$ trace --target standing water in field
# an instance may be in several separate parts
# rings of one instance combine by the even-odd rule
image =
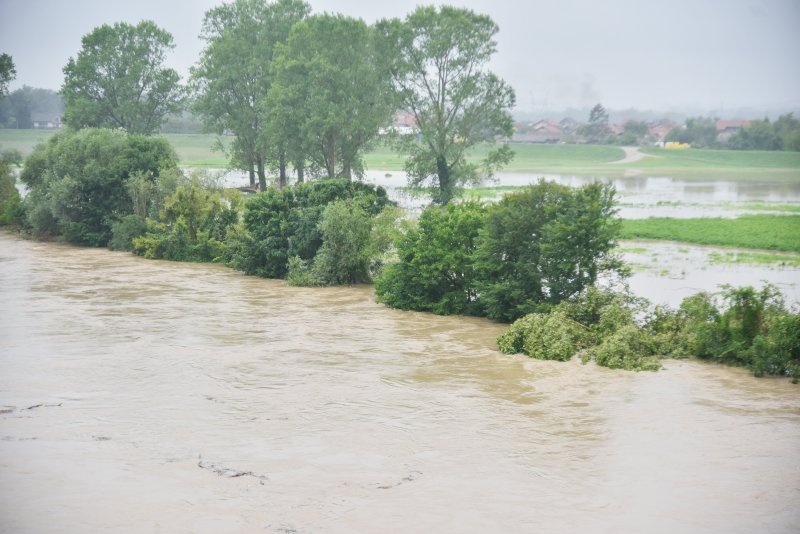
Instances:
[[[498,354],[493,340],[505,326],[477,319],[402,312],[376,305],[369,287],[321,289],[291,288],[282,282],[246,277],[220,266],[148,261],[123,253],[23,241],[0,232],[0,477],[0,532],[423,532],[796,532],[800,516],[800,387],[782,379],[756,379],[747,372],[689,361],[667,361],[659,373],[634,373],[569,363],[544,362]]]

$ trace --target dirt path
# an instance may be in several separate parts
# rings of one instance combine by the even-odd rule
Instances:
[[[639,147],[621,147],[625,153],[625,157],[622,159],[614,161],[608,163],[615,164],[630,163],[638,161],[651,156],[647,154],[640,152]]]

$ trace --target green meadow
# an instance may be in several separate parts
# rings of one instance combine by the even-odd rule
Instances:
[[[800,215],[745,215],[734,219],[716,218],[695,218],[691,219],[657,218],[630,220],[623,220],[620,239],[642,239],[667,240],[715,246],[774,250],[792,252],[800,252]]]
[[[621,148],[613,146],[587,145],[548,145],[513,143],[514,159],[503,171],[584,176],[611,177],[637,175],[684,178],[742,180],[800,180],[800,152],[773,152],[693,149],[681,150],[669,150],[654,148],[644,148],[640,151],[648,156],[643,159],[627,163],[616,163],[626,156]],[[172,143],[183,165],[189,167],[226,167],[227,159],[223,152],[212,150],[219,138],[226,145],[233,138],[208,134],[162,134]],[[29,154],[37,144],[45,141],[54,131],[0,129],[0,146],[6,149],[17,149],[25,155]],[[404,157],[386,145],[380,145],[365,155],[366,168],[374,170],[399,171],[403,169]],[[489,145],[481,145],[471,150],[467,158],[471,161],[479,161],[489,149]]]

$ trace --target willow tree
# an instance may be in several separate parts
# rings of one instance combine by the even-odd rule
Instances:
[[[183,91],[179,84],[179,76],[175,70],[163,66],[167,51],[174,48],[172,35],[151,21],[144,21],[134,26],[126,23],[104,24],[82,38],[82,48],[75,59],[71,58],[63,69],[65,77],[61,92],[65,105],[65,123],[76,128],[91,127],[121,128],[132,134],[153,134],[159,130],[168,114],[180,111],[183,105]]]
[[[385,59],[391,66],[394,86],[400,99],[400,106],[414,115],[418,132],[401,137],[399,149],[411,155],[405,163],[411,186],[434,185],[437,189],[436,199],[443,204],[450,201],[460,186],[490,177],[498,168],[511,160],[513,154],[506,143],[497,143],[496,139],[512,135],[513,123],[510,111],[515,101],[514,90],[485,67],[496,50],[494,38],[499,29],[490,17],[476,14],[470,10],[445,6],[439,7],[419,7],[403,21],[396,19],[380,21],[379,27],[384,35]],[[466,155],[470,148],[485,142],[491,145],[485,157],[478,163],[467,162]]]
[[[251,184],[255,184],[256,172],[261,190],[266,188],[266,170],[268,151],[263,133],[265,121],[263,102],[272,84],[271,65],[276,46],[286,40],[292,27],[309,13],[310,7],[302,0],[279,0],[270,4],[263,0],[237,0],[214,8],[206,12],[201,35],[207,43],[198,63],[192,70],[191,80],[195,99],[194,110],[202,117],[206,127],[220,135],[228,131],[236,137],[231,147],[231,165],[249,172]]]

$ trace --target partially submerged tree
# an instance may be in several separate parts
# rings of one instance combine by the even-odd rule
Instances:
[[[513,155],[507,144],[493,145],[479,165],[466,161],[466,151],[482,141],[494,144],[497,137],[510,137],[514,124],[509,112],[515,101],[514,91],[509,85],[484,68],[497,48],[494,39],[499,27],[487,16],[476,14],[470,10],[445,6],[438,9],[432,6],[418,8],[403,21],[397,19],[379,22],[379,27],[384,35],[386,60],[391,66],[395,88],[400,98],[400,107],[413,113],[419,135],[409,135],[402,138],[401,148],[411,154],[405,165],[413,186],[431,183],[437,187],[436,200],[442,203],[450,202],[460,185],[491,176],[496,169],[510,161]]]
[[[65,77],[61,92],[65,102],[65,123],[76,128],[91,127],[124,128],[128,133],[149,135],[158,131],[165,120],[166,115],[181,111],[184,94],[179,84],[179,76],[175,70],[163,66],[167,50],[174,48],[172,35],[151,21],[144,21],[135,26],[122,22],[111,26],[104,24],[82,38],[82,48],[76,59],[70,58],[63,70]]]
[[[236,0],[209,10],[205,16],[201,37],[207,42],[197,66],[192,69],[192,82],[195,99],[194,111],[202,117],[207,128],[219,134],[231,132],[236,138],[231,147],[231,165],[250,173],[251,184],[255,184],[256,173],[261,190],[266,188],[267,149],[263,132],[265,120],[262,102],[272,85],[271,65],[277,44],[285,42],[293,25],[309,13],[310,7],[302,0],[279,0],[272,4],[259,0]]]

